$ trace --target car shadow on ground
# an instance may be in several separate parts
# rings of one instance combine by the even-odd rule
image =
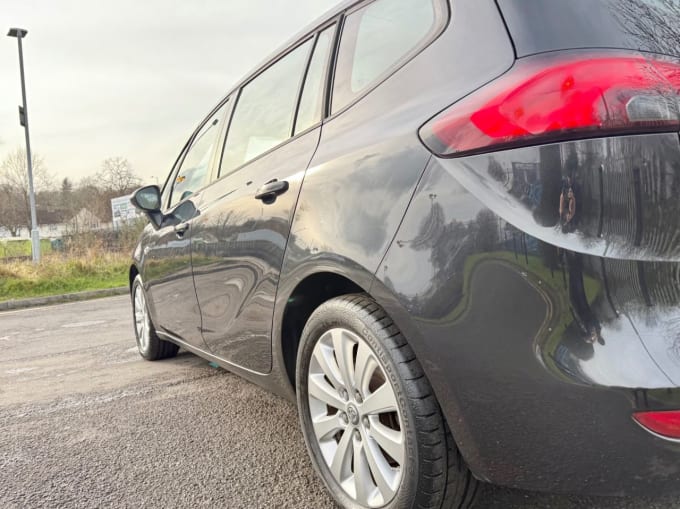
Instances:
[[[593,497],[560,495],[523,491],[486,484],[482,484],[479,489],[477,501],[474,509],[611,509],[680,509],[680,496],[646,497]]]

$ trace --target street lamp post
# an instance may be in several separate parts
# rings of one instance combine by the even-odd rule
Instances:
[[[7,36],[17,38],[18,44],[20,70],[23,106],[19,107],[20,119],[20,124],[24,127],[25,133],[27,160],[29,191],[29,197],[32,229],[31,230],[32,254],[33,261],[36,263],[40,261],[40,247],[39,230],[38,230],[33,177],[32,158],[31,154],[29,130],[25,83],[22,44],[22,40],[27,34],[27,30],[16,28],[11,28],[8,33]]]

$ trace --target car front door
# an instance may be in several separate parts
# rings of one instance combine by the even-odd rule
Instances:
[[[299,45],[242,87],[231,119],[220,166],[220,178],[203,193],[203,211],[194,221],[192,253],[196,291],[202,314],[203,336],[212,353],[233,364],[263,373],[271,370],[271,327],[278,280],[295,207],[305,172],[319,142],[329,57],[336,27],[332,25]]]
[[[216,109],[193,135],[170,176],[163,194],[164,218],[161,225],[145,242],[145,260],[143,277],[157,330],[179,338],[196,347],[205,348],[200,330],[201,318],[194,287],[191,263],[191,246],[192,222],[200,215],[201,199],[201,190],[209,181],[217,151],[218,140],[228,101]]]

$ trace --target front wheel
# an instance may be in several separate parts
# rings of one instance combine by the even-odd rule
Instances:
[[[297,398],[304,438],[314,466],[338,504],[345,508],[461,508],[470,506],[477,484],[460,458],[442,416],[438,403],[419,363],[405,339],[384,311],[368,296],[361,294],[340,297],[324,303],[312,314],[303,331],[297,362]]]
[[[133,283],[131,291],[134,325],[137,345],[140,355],[147,360],[152,361],[173,357],[177,354],[179,347],[173,343],[160,339],[157,335],[149,312],[141,276],[137,275]]]

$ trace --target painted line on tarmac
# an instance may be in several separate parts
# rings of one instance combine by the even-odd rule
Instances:
[[[77,328],[86,327],[103,324],[107,322],[107,320],[94,320],[90,321],[87,321],[71,323],[61,325],[62,328]]]

